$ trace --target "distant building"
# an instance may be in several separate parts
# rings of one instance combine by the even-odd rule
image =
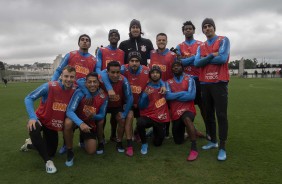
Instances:
[[[55,70],[56,70],[60,63],[63,57],[62,58],[62,54],[59,54],[55,59],[53,63],[52,68],[53,74]]]

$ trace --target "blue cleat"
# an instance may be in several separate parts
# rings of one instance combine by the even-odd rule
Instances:
[[[214,143],[210,141],[209,140],[208,144],[207,144],[203,146],[202,147],[203,150],[208,150],[213,148],[217,148],[218,147],[218,143]]]
[[[60,154],[62,154],[66,153],[67,149],[65,145],[64,145],[60,148],[59,153]]]
[[[145,155],[146,154],[148,153],[148,144],[146,143],[144,144],[142,144],[141,149],[141,154]]]
[[[71,160],[67,160],[65,163],[66,166],[69,167],[73,166],[74,161],[73,163],[74,159],[74,158],[73,156]]]
[[[220,149],[218,153],[218,155],[217,159],[220,161],[225,161],[227,157],[226,155],[226,151],[222,149]]]

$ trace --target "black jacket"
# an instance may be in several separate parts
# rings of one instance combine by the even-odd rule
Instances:
[[[131,38],[127,40],[122,41],[119,46],[119,49],[123,50],[125,52],[125,56],[124,63],[126,64],[128,63],[127,56],[128,58],[128,53],[132,51],[139,51],[142,57],[142,60],[140,64],[148,66],[147,65],[147,59],[150,59],[150,51],[153,50],[154,50],[153,45],[151,41],[151,40],[143,38],[140,36],[136,38]]]

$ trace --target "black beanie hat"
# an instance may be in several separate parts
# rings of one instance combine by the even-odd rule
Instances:
[[[120,35],[117,29],[112,29],[109,31],[108,38],[109,38],[112,33],[116,33],[120,39]]]
[[[129,62],[132,58],[135,58],[138,59],[141,63],[142,59],[141,54],[139,52],[135,51],[131,51],[128,55],[127,61]]]
[[[140,32],[142,29],[141,28],[141,24],[139,20],[133,19],[130,23],[129,30],[130,32],[131,27],[134,25],[138,26],[140,28]]]
[[[79,36],[78,43],[79,44],[81,37],[88,37],[88,38],[91,44],[91,37],[90,39],[89,35],[85,34],[83,34]]]
[[[157,65],[153,65],[149,72],[149,76],[151,79],[151,73],[154,71],[156,71],[160,73],[160,78],[162,76],[162,72],[160,67]]]
[[[202,25],[202,31],[205,24],[209,24],[213,26],[215,31],[216,29],[215,24],[212,18],[207,18],[203,20]]]

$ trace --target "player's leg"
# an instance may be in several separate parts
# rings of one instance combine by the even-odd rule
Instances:
[[[164,123],[154,122],[153,127],[153,142],[154,146],[161,146],[165,136],[166,124],[167,123]]]

